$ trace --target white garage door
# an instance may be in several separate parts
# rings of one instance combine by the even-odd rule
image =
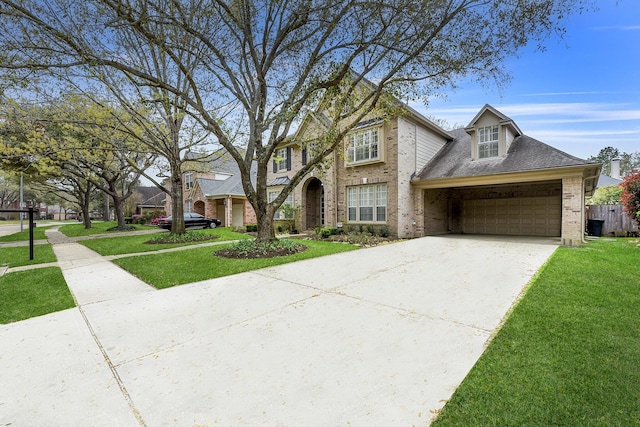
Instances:
[[[463,232],[471,234],[495,234],[518,235],[549,236],[561,236],[561,199],[558,195],[551,197],[538,197],[465,200],[463,204]]]

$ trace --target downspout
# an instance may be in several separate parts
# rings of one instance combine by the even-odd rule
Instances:
[[[596,174],[588,176],[583,179],[583,188],[581,193],[582,203],[581,220],[582,224],[581,235],[581,240],[583,244],[586,244],[586,241],[584,237],[585,233],[586,220],[585,216],[586,202],[585,193],[586,181],[590,179],[598,178],[600,173],[599,168],[596,168]],[[594,188],[595,191],[595,185]]]

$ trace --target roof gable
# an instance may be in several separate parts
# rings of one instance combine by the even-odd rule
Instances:
[[[496,109],[489,104],[485,104],[468,125],[464,128],[468,133],[474,131],[477,123],[488,115],[493,115],[497,120],[497,124],[509,127],[516,136],[524,135],[520,129],[513,120]]]
[[[329,109],[330,101],[327,95],[318,104],[316,108],[307,112],[296,130],[282,145],[289,145],[303,139],[300,139],[311,122],[315,122],[320,126],[327,127],[331,125],[331,121],[325,113]],[[401,111],[400,116],[406,119],[415,121],[447,140],[451,139],[449,132],[433,122],[410,106],[392,95],[387,93],[387,94]],[[375,85],[365,78],[362,78],[358,85],[365,90],[370,90],[375,89]],[[382,121],[380,117],[366,119],[362,122],[358,123],[354,129],[361,127],[363,123],[370,121]]]

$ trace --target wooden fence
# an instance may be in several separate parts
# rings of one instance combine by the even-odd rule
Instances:
[[[598,220],[604,220],[602,227],[602,236],[626,236],[630,234],[638,233],[638,226],[637,222],[631,219],[623,210],[623,206],[619,205],[590,205],[586,207],[586,216],[587,220],[591,219]]]

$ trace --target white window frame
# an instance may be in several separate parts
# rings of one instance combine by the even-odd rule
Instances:
[[[278,197],[282,190],[282,188],[277,189],[272,189],[268,190],[268,202],[270,203]],[[274,215],[274,220],[284,219],[293,219],[293,216],[287,218],[285,212],[281,208],[276,211]],[[281,206],[285,205],[294,206],[294,200],[293,193],[291,191]]]
[[[192,172],[186,172],[184,175],[185,184],[185,188],[189,190],[190,189],[194,187],[194,183],[193,174]]]
[[[352,223],[387,223],[387,183],[381,184],[376,184],[353,186],[347,187],[347,222]]]
[[[284,148],[280,148],[275,151],[275,155],[277,168],[277,172],[284,171],[288,170],[287,169],[287,151],[286,147]]]
[[[307,163],[312,160],[315,156],[318,150],[319,146],[317,141],[312,141],[307,144],[306,149],[306,159]]]
[[[348,135],[348,143],[346,153],[346,160],[347,164],[353,164],[364,163],[381,160],[382,146],[382,126],[377,126],[355,131]]]
[[[490,158],[499,156],[499,129],[498,125],[494,125],[478,128],[478,159]]]

